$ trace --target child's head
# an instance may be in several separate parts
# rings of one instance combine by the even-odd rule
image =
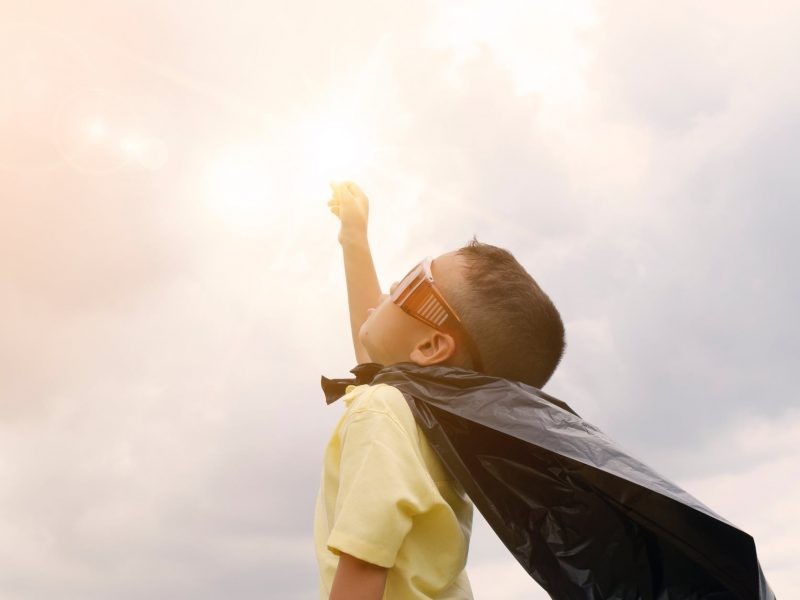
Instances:
[[[483,365],[481,371],[491,375],[524,382],[540,389],[547,382],[561,359],[565,347],[563,323],[555,306],[534,280],[507,250],[479,242],[474,238],[466,246],[435,258],[431,266],[434,284],[458,316],[463,326],[477,346]],[[439,330],[407,313],[383,293],[376,308],[371,309],[359,332],[359,338],[373,361],[385,364],[412,362],[422,365],[442,364],[471,369],[475,368],[469,348],[462,336]]]

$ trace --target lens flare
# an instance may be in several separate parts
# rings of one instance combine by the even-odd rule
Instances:
[[[96,143],[102,142],[108,134],[107,126],[103,120],[99,118],[89,120],[86,126],[86,133],[89,140]]]

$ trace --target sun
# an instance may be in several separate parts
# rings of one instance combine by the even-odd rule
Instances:
[[[392,36],[384,33],[362,64],[340,67],[334,64],[334,46],[329,47],[329,71],[327,83],[318,83],[305,77],[306,88],[316,100],[304,108],[296,120],[290,137],[297,142],[295,155],[303,165],[303,187],[327,194],[329,181],[359,180],[384,167],[385,160],[395,152],[389,132],[391,125],[402,121],[402,116],[392,109],[396,103],[388,91],[393,89],[387,54]]]
[[[325,203],[331,194],[329,182],[350,180],[364,183],[392,172],[399,146],[392,144],[396,129],[405,123],[405,113],[397,110],[385,62],[388,35],[384,37],[365,62],[340,69],[331,65],[327,82],[305,78],[308,96],[292,106],[292,110],[280,116],[272,115],[248,141],[223,149],[211,158],[205,170],[204,192],[209,212],[224,227],[257,234],[271,232],[275,245],[283,248],[296,245],[302,234],[301,228],[312,227],[317,217],[327,218]]]
[[[336,96],[334,92],[319,106],[307,111],[295,121],[295,132],[289,136],[295,141],[294,152],[297,163],[302,165],[303,188],[325,194],[328,190],[328,183],[333,180],[359,180],[374,166],[376,150],[381,142],[375,134],[376,124],[368,111],[359,108],[359,103],[345,95]]]
[[[371,138],[367,124],[350,111],[335,108],[323,110],[300,123],[298,151],[303,158],[306,182],[311,187],[325,191],[330,180],[358,180],[372,166],[375,150],[378,140]]]

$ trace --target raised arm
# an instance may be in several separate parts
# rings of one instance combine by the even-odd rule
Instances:
[[[380,287],[372,258],[367,236],[368,214],[368,199],[356,184],[349,182],[331,183],[333,194],[328,203],[331,210],[340,220],[341,225],[338,239],[343,252],[350,318],[351,332],[357,363],[370,362],[370,357],[357,337],[361,326],[367,317],[367,309],[377,306],[381,293]]]

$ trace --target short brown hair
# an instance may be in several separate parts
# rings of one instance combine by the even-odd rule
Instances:
[[[510,252],[505,249],[479,242],[475,235],[467,245],[457,250],[457,254],[465,258],[465,288],[458,293],[451,294],[453,307],[477,345],[483,362],[483,370],[486,374],[522,382],[541,389],[554,372],[562,357],[566,346],[564,327],[559,313],[550,299]]]

